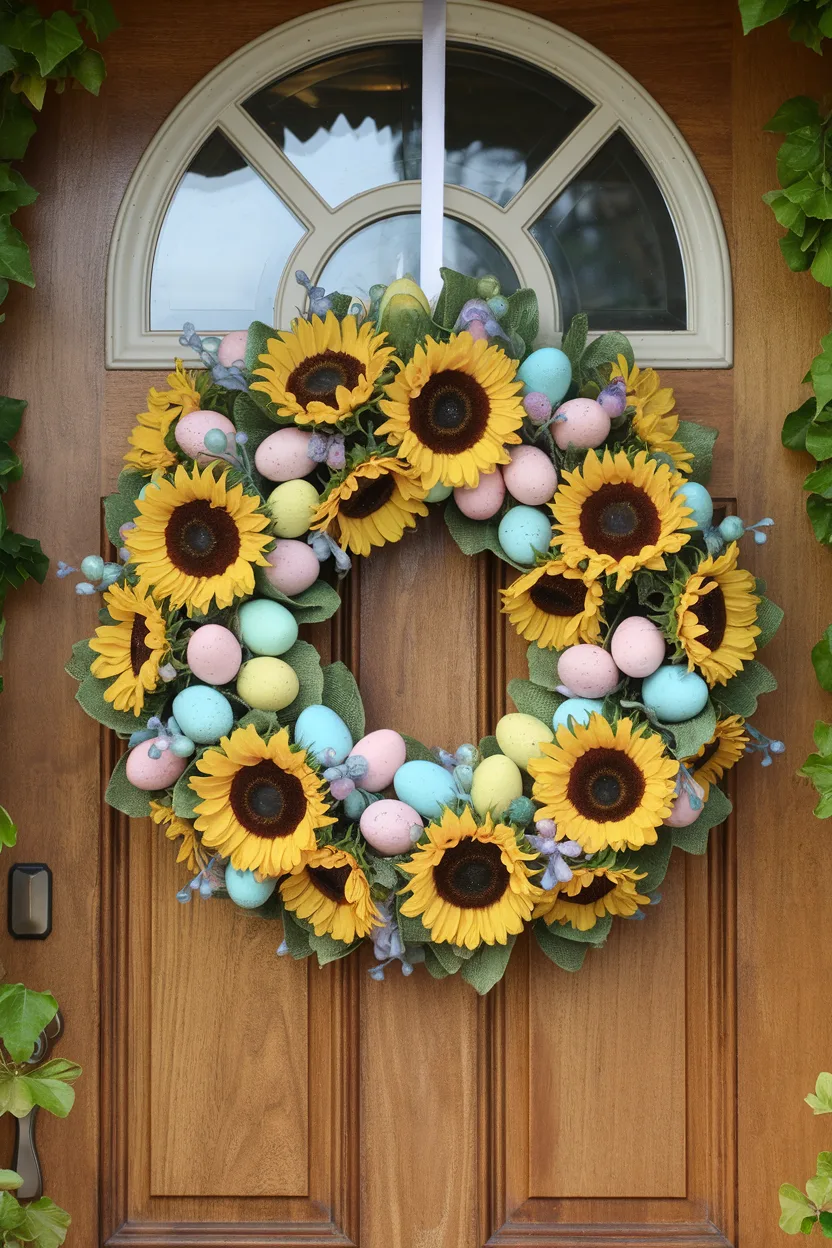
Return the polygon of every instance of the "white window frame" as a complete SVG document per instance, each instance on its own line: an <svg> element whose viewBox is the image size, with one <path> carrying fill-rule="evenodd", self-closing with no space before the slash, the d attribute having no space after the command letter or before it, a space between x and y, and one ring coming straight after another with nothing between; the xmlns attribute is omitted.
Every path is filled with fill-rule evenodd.
<svg viewBox="0 0 832 1248"><path fill-rule="evenodd" d="M397 213L419 211L419 182L401 182L367 191L334 208L327 205L244 109L243 102L272 81L325 57L368 45L421 37L421 0L370 0L321 9L275 28L228 58L196 85L167 118L142 156L122 200L110 247L107 283L107 368L164 368L177 351L177 332L150 330L150 282L155 248L164 217L182 175L208 136L218 127L308 230L289 260L275 297L275 326L288 325L299 302L294 270L303 269L315 280L334 251L363 225ZM559 342L561 313L553 274L528 228L617 128L628 136L651 171L664 196L679 238L686 283L688 328L680 331L635 331L628 333L639 361L671 368L720 368L732 364L732 297L729 253L719 211L703 171L677 127L644 89L611 59L575 35L540 18L484 0L448 0L447 39L504 53L553 73L593 102L593 109L505 208L465 187L445 186L445 213L472 224L496 241L525 285L535 288L541 304L541 343ZM202 333L222 332L222 327L198 326Z"/></svg>

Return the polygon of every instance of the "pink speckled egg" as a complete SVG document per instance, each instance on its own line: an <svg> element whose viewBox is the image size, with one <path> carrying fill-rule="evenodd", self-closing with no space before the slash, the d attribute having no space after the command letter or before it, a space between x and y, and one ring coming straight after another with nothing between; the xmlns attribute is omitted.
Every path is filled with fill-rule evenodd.
<svg viewBox="0 0 832 1248"><path fill-rule="evenodd" d="M226 334L220 343L217 354L219 363L227 368L231 367L234 363L245 360L248 332L247 330L237 330Z"/></svg>
<svg viewBox="0 0 832 1248"><path fill-rule="evenodd" d="M306 477L318 466L317 462L308 456L308 446L314 434L292 427L286 427L268 435L255 451L255 467L268 480L281 483Z"/></svg>
<svg viewBox="0 0 832 1248"><path fill-rule="evenodd" d="M368 806L361 815L359 825L361 833L370 846L383 856L389 856L408 852L419 838L425 822L415 809L406 803L396 800L383 799ZM411 833L413 828L417 829L415 836Z"/></svg>
<svg viewBox="0 0 832 1248"><path fill-rule="evenodd" d="M226 435L228 442L226 454L234 452L235 426L225 415L208 410L199 410L182 417L175 426L175 440L184 454L194 459L203 467L217 459L217 455L206 451L204 442L205 436L211 429L219 429Z"/></svg>
<svg viewBox="0 0 832 1248"><path fill-rule="evenodd" d="M558 678L575 696L591 698L604 698L618 685L620 677L619 672L610 654L599 646L590 644L580 644L569 648L562 653L558 660Z"/></svg>
<svg viewBox="0 0 832 1248"><path fill-rule="evenodd" d="M556 416L566 419L555 419L550 426L557 446L564 451L570 443L580 448L595 448L601 445L609 435L611 422L609 416L597 401L587 398L575 398L564 403L557 409Z"/></svg>
<svg viewBox="0 0 832 1248"><path fill-rule="evenodd" d="M687 827L696 821L702 812L702 804L696 810L691 806L690 792L686 786L673 802L670 815L663 821L666 826L677 827ZM704 789L695 781L691 779L691 784L700 802L704 802Z"/></svg>
<svg viewBox="0 0 832 1248"><path fill-rule="evenodd" d="M620 671L634 678L644 678L656 671L664 663L666 652L665 640L659 628L651 620L638 616L634 616L624 620L616 629L611 640L611 654Z"/></svg>
<svg viewBox="0 0 832 1248"><path fill-rule="evenodd" d="M158 759L151 758L148 753L151 746L159 743L158 739L143 741L128 752L126 764L126 775L129 782L139 789L145 791L152 791L165 789L175 783L188 765L188 759L178 757L169 749L164 750Z"/></svg>
<svg viewBox="0 0 832 1248"><path fill-rule="evenodd" d="M353 746L350 756L358 755L364 757L368 764L368 770L365 776L357 782L358 786L370 792L379 792L391 784L395 773L406 761L406 743L400 734L392 730L382 729L367 734Z"/></svg>
<svg viewBox="0 0 832 1248"><path fill-rule="evenodd" d="M242 662L242 649L237 637L227 628L214 624L206 624L195 630L188 641L187 652L187 661L191 670L198 679L208 684L215 685L227 684L236 677Z"/></svg>
<svg viewBox="0 0 832 1248"><path fill-rule="evenodd" d="M311 586L318 578L321 566L311 547L307 543L294 539L278 539L272 551L266 557L270 566L264 570L266 579L277 589L290 596L300 593Z"/></svg>
<svg viewBox="0 0 832 1248"><path fill-rule="evenodd" d="M506 487L513 498L522 504L537 506L551 501L554 496L558 480L556 468L546 453L539 448L525 445L510 448L511 463L502 468L502 474Z"/></svg>
<svg viewBox="0 0 832 1248"><path fill-rule="evenodd" d="M454 492L454 500L462 514L469 518L480 521L489 519L499 511L505 496L506 487L501 473L499 469L487 474L481 473L476 487L455 487Z"/></svg>

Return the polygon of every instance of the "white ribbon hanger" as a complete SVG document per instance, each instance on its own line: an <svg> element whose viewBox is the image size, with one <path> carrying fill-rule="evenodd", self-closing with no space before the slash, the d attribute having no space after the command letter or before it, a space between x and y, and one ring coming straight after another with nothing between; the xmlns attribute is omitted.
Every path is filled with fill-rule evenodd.
<svg viewBox="0 0 832 1248"><path fill-rule="evenodd" d="M446 0L423 0L422 128L421 149L421 240L420 285L431 302L437 297L441 288L440 268L443 262L445 139L446 21Z"/></svg>

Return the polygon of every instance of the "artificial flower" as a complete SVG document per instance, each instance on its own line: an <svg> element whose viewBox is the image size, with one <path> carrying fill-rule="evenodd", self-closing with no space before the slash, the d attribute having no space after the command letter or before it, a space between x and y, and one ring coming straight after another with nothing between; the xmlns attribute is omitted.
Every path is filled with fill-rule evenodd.
<svg viewBox="0 0 832 1248"><path fill-rule="evenodd" d="M146 694L154 692L160 684L159 668L169 647L166 632L166 619L144 585L140 583L136 586L112 584L103 594L104 605L115 624L101 624L88 645L99 656L91 664L90 671L96 678L113 681L104 691L104 699L120 711L132 710L134 716L139 716L143 708Z"/></svg>
<svg viewBox="0 0 832 1248"><path fill-rule="evenodd" d="M678 473L690 474L695 456L673 437L679 429L679 418L675 411L675 398L672 388L660 388L660 376L651 368L640 368L636 364L630 369L624 356L620 354L617 359L617 370L625 383L627 404L635 409L631 425L637 437L646 444L652 454L661 453L670 456ZM617 374L614 366L612 376Z"/></svg>
<svg viewBox="0 0 832 1248"><path fill-rule="evenodd" d="M332 845L324 845L303 856L302 863L280 883L280 892L285 908L311 924L316 936L329 935L334 939L349 944L370 934L375 927L381 926L382 920L371 896L369 879L352 853Z"/></svg>
<svg viewBox="0 0 832 1248"><path fill-rule="evenodd" d="M749 740L744 730L745 720L736 714L717 721L713 736L699 750L695 756L684 760L684 764L691 773L693 780L701 786L704 791L704 799L707 800L711 785L717 783L739 760L743 755Z"/></svg>
<svg viewBox="0 0 832 1248"><path fill-rule="evenodd" d="M503 611L521 636L543 648L552 647L560 649L579 643L594 643L599 641L603 622L603 586L599 580L588 580L580 570L570 567L561 559L549 559L513 581L503 593Z"/></svg>
<svg viewBox="0 0 832 1248"><path fill-rule="evenodd" d="M125 454L124 461L127 466L146 474L167 469L177 462L177 455L166 445L166 438L175 420L200 408L200 397L195 387L193 374L185 371L181 360L176 359L174 372L168 376L168 391L151 388L147 396L148 410L137 415L138 424L133 428L128 440L133 449Z"/></svg>
<svg viewBox="0 0 832 1248"><path fill-rule="evenodd" d="M167 838L172 841L181 840L176 859L177 863L186 863L188 870L194 873L205 868L207 860L201 851L200 842L192 822L178 817L170 806L150 800L150 816L153 822L163 827Z"/></svg>
<svg viewBox="0 0 832 1248"><path fill-rule="evenodd" d="M325 530L340 543L341 548L360 556L369 555L372 547L400 541L406 528L414 528L417 516L426 516L429 510L424 502L425 491L414 468L405 462L392 456L375 455L354 466L328 494L315 513L310 529Z"/></svg>
<svg viewBox="0 0 832 1248"><path fill-rule="evenodd" d="M752 573L737 568L738 546L733 542L722 555L703 556L694 572L687 579L675 605L675 621L678 640L687 658L689 670L698 669L709 685L724 684L752 659L757 647L756 640L760 630L755 621L760 598L754 593L756 582Z"/></svg>
<svg viewBox="0 0 832 1248"><path fill-rule="evenodd" d="M631 869L573 868L572 878L566 882L561 882L547 892L535 908L534 918L543 918L547 924L569 924L579 931L587 931L596 926L598 919L608 914L630 918L638 909L639 904L649 904L649 897L640 895L637 890L637 881L646 877Z"/></svg>

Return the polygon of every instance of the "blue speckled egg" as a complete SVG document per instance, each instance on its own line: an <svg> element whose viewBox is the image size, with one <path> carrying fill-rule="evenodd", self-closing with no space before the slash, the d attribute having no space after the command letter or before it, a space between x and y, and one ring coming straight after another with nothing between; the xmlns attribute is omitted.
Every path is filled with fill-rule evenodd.
<svg viewBox="0 0 832 1248"><path fill-rule="evenodd" d="M688 671L684 664L675 665L666 664L642 681L642 701L663 723L677 723L693 718L703 710L708 701L709 691L706 682L697 673Z"/></svg>
<svg viewBox="0 0 832 1248"><path fill-rule="evenodd" d="M251 599L239 609L238 630L241 640L254 655L276 657L288 651L298 638L298 625L296 619L286 607L269 599Z"/></svg>
<svg viewBox="0 0 832 1248"><path fill-rule="evenodd" d="M295 743L301 745L318 759L328 749L334 750L334 757L326 762L327 766L343 763L353 747L352 736L346 724L331 708L318 704L308 706L302 711L295 724L294 733Z"/></svg>
<svg viewBox="0 0 832 1248"><path fill-rule="evenodd" d="M568 357L559 349L552 347L543 347L532 352L523 362L518 369L517 376L524 384L527 392L545 393L553 406L559 404L567 392L572 381L572 368Z"/></svg>
<svg viewBox="0 0 832 1248"><path fill-rule="evenodd" d="M245 909L254 909L264 904L271 896L276 888L277 880L273 879L258 881L251 870L238 870L229 863L225 872L225 886L231 900L238 906Z"/></svg>
<svg viewBox="0 0 832 1248"><path fill-rule="evenodd" d="M545 553L550 545L552 534L552 528L548 518L543 512L535 508L521 505L511 508L500 521L498 532L499 542L508 557L516 562L525 566L530 566L534 564L537 553Z"/></svg>
<svg viewBox="0 0 832 1248"><path fill-rule="evenodd" d="M437 763L421 760L415 760L405 763L396 771L393 782L396 795L400 800L411 806L423 817L433 819L440 818L442 806L448 804L458 795L451 773Z"/></svg>
<svg viewBox="0 0 832 1248"><path fill-rule="evenodd" d="M231 731L233 724L233 709L228 699L215 689L204 685L193 685L178 693L172 704L172 713L182 734L199 744L209 744L217 742Z"/></svg>
<svg viewBox="0 0 832 1248"><path fill-rule="evenodd" d="M707 489L702 485L696 482L687 482L675 492L676 496L683 496L692 514L692 518L699 529L704 529L711 526L713 518L713 502Z"/></svg>
<svg viewBox="0 0 832 1248"><path fill-rule="evenodd" d="M572 697L562 702L553 715L552 723L555 734L561 725L570 726L570 720L584 725L588 723L592 712L602 713L603 700L578 697Z"/></svg>

